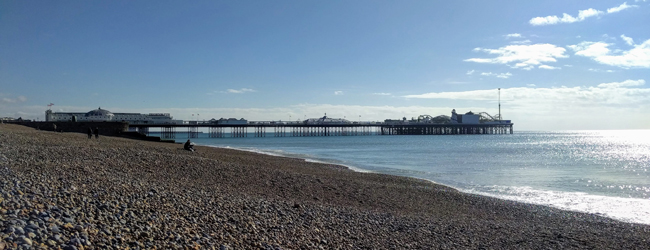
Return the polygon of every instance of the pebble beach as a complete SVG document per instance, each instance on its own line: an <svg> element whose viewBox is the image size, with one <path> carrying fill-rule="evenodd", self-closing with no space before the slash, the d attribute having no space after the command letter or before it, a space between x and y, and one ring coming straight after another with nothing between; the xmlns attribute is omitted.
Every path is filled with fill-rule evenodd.
<svg viewBox="0 0 650 250"><path fill-rule="evenodd" d="M0 124L0 250L7 249L650 249L650 225L626 223L595 215L568 211L459 192L455 189L418 179L370 173L355 172L341 166L309 162L300 159L272 156L228 149L196 146L197 152L184 151L182 144L141 141L117 137L87 138L86 134L43 131L17 125Z"/></svg>

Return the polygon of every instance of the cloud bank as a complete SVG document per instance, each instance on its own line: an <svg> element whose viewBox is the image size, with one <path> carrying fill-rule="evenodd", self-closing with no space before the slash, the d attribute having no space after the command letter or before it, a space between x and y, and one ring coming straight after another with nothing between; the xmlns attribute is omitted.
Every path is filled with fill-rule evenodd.
<svg viewBox="0 0 650 250"><path fill-rule="evenodd" d="M641 79L637 80L627 80L619 82L604 83L589 87L582 86L572 87L563 87L541 88L527 87L501 88L501 100L511 105L528 107L533 109L537 106L578 105L594 106L611 105L625 105L629 106L640 105L650 105L650 89L646 88L633 88L645 85L645 80ZM479 90L456 92L436 92L421 94L403 96L407 98L438 99L466 100L479 101L490 101L496 99L497 91L495 88L490 90Z"/></svg>

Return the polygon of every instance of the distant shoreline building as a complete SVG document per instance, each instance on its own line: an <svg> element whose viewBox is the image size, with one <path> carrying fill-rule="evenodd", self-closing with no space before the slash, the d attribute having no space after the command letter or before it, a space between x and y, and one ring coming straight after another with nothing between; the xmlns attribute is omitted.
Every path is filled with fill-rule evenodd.
<svg viewBox="0 0 650 250"><path fill-rule="evenodd" d="M115 113L99 108L85 113L79 112L53 112L50 110L45 111L45 121L64 121L87 122L102 122L106 121L117 122L127 122L130 124L182 124L183 120L174 120L172 116L168 113L151 113L147 114L133 113Z"/></svg>

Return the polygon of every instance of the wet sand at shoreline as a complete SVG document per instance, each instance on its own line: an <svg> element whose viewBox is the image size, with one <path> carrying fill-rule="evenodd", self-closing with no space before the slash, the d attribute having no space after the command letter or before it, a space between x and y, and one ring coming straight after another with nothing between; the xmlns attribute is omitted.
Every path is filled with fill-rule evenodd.
<svg viewBox="0 0 650 250"><path fill-rule="evenodd" d="M593 215L463 193L448 187L417 179L379 174L354 172L344 167L227 149L197 146L194 153L182 150L182 144L158 143L111 137L88 140L85 134L48 132L15 125L1 124L0 129L0 182L2 193L0 204L0 247L26 246L51 248L120 249L127 247L145 249L223 248L228 249L465 249L469 248L510 249L571 248L650 249L650 226L621 222Z"/></svg>

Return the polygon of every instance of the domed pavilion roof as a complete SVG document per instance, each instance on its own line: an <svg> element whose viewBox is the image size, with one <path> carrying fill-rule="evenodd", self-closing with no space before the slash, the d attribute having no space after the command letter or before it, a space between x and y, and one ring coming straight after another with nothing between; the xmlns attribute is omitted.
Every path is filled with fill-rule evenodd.
<svg viewBox="0 0 650 250"><path fill-rule="evenodd" d="M92 110L88 112L87 112L85 116L113 116L115 115L111 112L107 110L103 109L102 110L100 106L98 109Z"/></svg>

